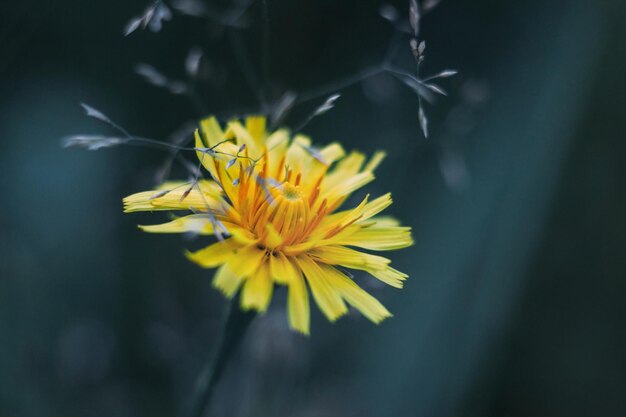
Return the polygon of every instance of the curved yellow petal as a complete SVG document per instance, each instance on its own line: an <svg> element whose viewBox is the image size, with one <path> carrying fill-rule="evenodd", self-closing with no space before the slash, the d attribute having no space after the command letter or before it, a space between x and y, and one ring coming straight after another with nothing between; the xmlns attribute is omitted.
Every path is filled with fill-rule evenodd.
<svg viewBox="0 0 626 417"><path fill-rule="evenodd" d="M228 298L232 298L238 289L241 285L244 279L241 277L235 274L229 269L227 265L222 265L217 271L214 277L212 282L213 286L223 292Z"/></svg>
<svg viewBox="0 0 626 417"><path fill-rule="evenodd" d="M350 210L339 212L329 216L321 222L317 229L312 234L311 239L320 240L330 239L338 234L354 223L362 219L363 217L363 211L367 204L369 196L368 194L358 206Z"/></svg>
<svg viewBox="0 0 626 417"><path fill-rule="evenodd" d="M289 260L282 252L278 251L276 254L269 257L270 274L275 282L281 284L289 284L291 280L295 277L300 275L299 271Z"/></svg>
<svg viewBox="0 0 626 417"><path fill-rule="evenodd" d="M325 164L330 165L338 160L339 160L345 156L345 151L340 143L335 142L326 146L319 151Z"/></svg>
<svg viewBox="0 0 626 417"><path fill-rule="evenodd" d="M353 269L383 269L387 267L390 262L390 260L383 257L371 254L360 252L356 250L340 246L323 246L311 250L310 255L321 262L332 265L339 265Z"/></svg>
<svg viewBox="0 0 626 417"><path fill-rule="evenodd" d="M405 248L410 246L414 243L411 234L411 227L371 227L361 228L357 226L352 230L346 230L345 234L339 235L335 238L331 239L333 244L358 247L370 250L383 251L395 250Z"/></svg>
<svg viewBox="0 0 626 417"><path fill-rule="evenodd" d="M155 190L140 192L123 198L124 212L176 210L188 210L192 208L199 209L209 208L215 210L219 208L221 204L221 193L219 187L213 181L203 180L194 185L191 183L178 183L172 188L166 188L160 187Z"/></svg>
<svg viewBox="0 0 626 417"><path fill-rule="evenodd" d="M216 178L216 174L217 175L214 161L212 157L208 152L208 150L211 146L203 140L198 129L196 129L194 133L196 153L197 158L207 171L210 173L212 178Z"/></svg>
<svg viewBox="0 0 626 417"><path fill-rule="evenodd" d="M364 169L364 171L374 171L380 164L384 159L386 156L386 152L382 151L376 151L372 156L366 165Z"/></svg>
<svg viewBox="0 0 626 417"><path fill-rule="evenodd" d="M272 223L266 223L266 230L267 234L265 240L266 244L268 248L275 248L279 246L283 243L283 239L276 229Z"/></svg>
<svg viewBox="0 0 626 417"><path fill-rule="evenodd" d="M330 321L334 321L348 312L347 308L339 292L328 281L326 276L320 266L306 255L295 258L297 263L303 272L310 286L314 299L321 310Z"/></svg>
<svg viewBox="0 0 626 417"><path fill-rule="evenodd" d="M355 282L333 267L326 266L321 267L329 282L341 295L347 302L359 311L366 317L374 323L378 323L392 315L379 301L358 286Z"/></svg>
<svg viewBox="0 0 626 417"><path fill-rule="evenodd" d="M265 142L266 134L266 118L263 116L250 116L246 118L246 128L256 143L260 147Z"/></svg>
<svg viewBox="0 0 626 417"><path fill-rule="evenodd" d="M301 185L303 190L308 193L312 193L316 187L320 192L322 188L321 183L330 166L336 161L342 158L345 154L345 152L339 143L333 143L319 150L315 148L305 145L303 141L300 146L309 154L305 158L309 161L301 167L302 181Z"/></svg>
<svg viewBox="0 0 626 417"><path fill-rule="evenodd" d="M201 120L200 125L201 130L204 138L206 142L207 147L211 147L225 139L225 135L219 123L215 117L209 117Z"/></svg>
<svg viewBox="0 0 626 417"><path fill-rule="evenodd" d="M345 199L349 195L358 189L361 188L370 182L374 180L374 174L370 171L366 171L347 177L333 187L328 189L321 194L321 197L329 200L329 206L333 209L339 206Z"/></svg>
<svg viewBox="0 0 626 417"><path fill-rule="evenodd" d="M265 249L260 249L257 245L253 244L239 248L234 256L228 259L228 267L236 274L243 277L251 276L260 266L266 255Z"/></svg>
<svg viewBox="0 0 626 417"><path fill-rule="evenodd" d="M270 176L277 179L282 178L285 172L285 166L284 166L287 147L289 143L289 132L285 129L279 129L268 136L265 146L267 150L268 172Z"/></svg>
<svg viewBox="0 0 626 417"><path fill-rule="evenodd" d="M408 275L388 266L387 268L379 270L367 270L371 275L383 282L389 285L398 288L403 288L403 283L408 277Z"/></svg>
<svg viewBox="0 0 626 417"><path fill-rule="evenodd" d="M142 230L149 233L194 233L204 235L212 235L214 231L211 221L207 215L197 214L177 218L169 222L155 225L139 225L138 227Z"/></svg>
<svg viewBox="0 0 626 417"><path fill-rule="evenodd" d="M310 254L317 261L330 265L337 265L352 269L361 270L365 271L381 281L396 288L403 288L403 282L408 276L394 269L389 266L390 260L380 256L360 252L349 248L338 246L325 246L313 249Z"/></svg>
<svg viewBox="0 0 626 417"><path fill-rule="evenodd" d="M231 238L226 240L215 243L195 252L187 252L186 255L190 260L205 268L213 268L227 262L236 254L237 250L242 245L232 238Z"/></svg>
<svg viewBox="0 0 626 417"><path fill-rule="evenodd" d="M243 245L255 245L259 241L258 237L248 230L242 227L237 224L228 222L223 223L227 230L232 237Z"/></svg>
<svg viewBox="0 0 626 417"><path fill-rule="evenodd" d="M363 209L362 217L359 221L361 222L371 218L381 212L392 204L393 201L391 197L391 193L387 193L379 197L368 202Z"/></svg>
<svg viewBox="0 0 626 417"><path fill-rule="evenodd" d="M371 218L379 213L392 204L391 194L387 193L371 201L366 200L362 201L360 205L352 209L339 211L327 216L321 223L320 227L343 220L344 217L352 214L353 217L358 217L357 222L358 224L365 223L370 223L375 220ZM368 222L366 221L372 219Z"/></svg>
<svg viewBox="0 0 626 417"><path fill-rule="evenodd" d="M268 263L264 262L246 279L241 296L241 308L245 310L255 309L260 312L265 312L269 305L273 290L273 283L270 277Z"/></svg>
<svg viewBox="0 0 626 417"><path fill-rule="evenodd" d="M248 149L250 153L251 157L256 158L260 156L261 147L261 143L257 142L251 133L238 121L232 121L228 123L226 135L230 137L236 138L237 143L237 147L245 144Z"/></svg>
<svg viewBox="0 0 626 417"><path fill-rule="evenodd" d="M391 227L400 226L400 221L397 219L391 216L376 216L378 217L371 218L370 221L378 227Z"/></svg>
<svg viewBox="0 0 626 417"><path fill-rule="evenodd" d="M303 334L308 335L310 331L310 312L308 291L301 273L298 269L292 266L295 273L289 280L288 295L287 304L288 302L288 320L291 328Z"/></svg>
<svg viewBox="0 0 626 417"><path fill-rule="evenodd" d="M305 150L311 146L311 142L308 137L299 134L294 137L286 152L286 166L295 173L302 173L308 165L304 162L313 162L314 158Z"/></svg>
<svg viewBox="0 0 626 417"><path fill-rule="evenodd" d="M277 252L276 254L269 257L269 265L270 275L275 283L288 285L288 297L287 299L289 324L291 328L306 335L309 335L310 319L310 311L308 293L301 270L297 267L282 252Z"/></svg>
<svg viewBox="0 0 626 417"><path fill-rule="evenodd" d="M335 186L346 178L353 176L359 173L365 161L365 155L359 152L352 151L347 157L340 160L329 174L327 174L322 183L322 188L325 190L329 189Z"/></svg>

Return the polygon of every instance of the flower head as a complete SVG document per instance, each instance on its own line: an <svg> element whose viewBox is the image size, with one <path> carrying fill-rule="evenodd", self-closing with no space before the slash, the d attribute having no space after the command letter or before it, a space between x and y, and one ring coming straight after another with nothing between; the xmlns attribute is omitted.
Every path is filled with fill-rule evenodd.
<svg viewBox="0 0 626 417"><path fill-rule="evenodd" d="M353 152L346 156L341 144L333 143L321 149L315 148L307 137L297 134L292 140L287 129L267 133L265 117L248 117L245 126L237 121L229 122L224 132L215 118L204 119L195 135L197 157L213 179L186 183L168 182L155 190L134 194L124 199L125 211L190 210L194 213L163 224L140 227L148 233L192 233L217 236L218 241L198 251L187 253L188 258L204 268L218 268L213 281L214 286L230 298L241 288L240 300L242 309L263 312L268 308L275 284L288 286L287 308L290 327L307 335L310 327L309 289L316 303L327 318L333 322L348 311L346 303L351 305L376 324L392 315L382 304L358 286L345 269L363 270L389 285L400 288L408 276L390 267L389 259L358 250L383 251L407 247L413 244L409 228L400 226L395 219L376 216L393 202L389 194L370 200L367 195L357 207L339 210L349 195L374 179L373 172L385 156L383 152L376 153L367 161L363 153Z"/></svg>

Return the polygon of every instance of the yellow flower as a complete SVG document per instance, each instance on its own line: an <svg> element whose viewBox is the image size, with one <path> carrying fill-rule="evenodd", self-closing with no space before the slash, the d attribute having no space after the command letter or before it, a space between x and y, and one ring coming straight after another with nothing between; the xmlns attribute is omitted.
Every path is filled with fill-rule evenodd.
<svg viewBox="0 0 626 417"><path fill-rule="evenodd" d="M374 179L373 172L385 156L383 152L376 153L367 162L364 154L353 152L346 156L341 144L333 143L321 149L313 148L308 137L297 135L291 140L287 129L267 133L265 117L248 117L245 128L239 121L231 121L224 132L214 117L201 121L201 135L197 130L195 147L198 158L214 180L201 180L196 183L168 182L155 190L134 194L124 199L125 212L161 210L190 210L194 213L163 224L140 227L148 233L193 233L219 236L219 240L203 249L187 254L188 258L204 268L218 268L213 281L214 286L231 299L242 286L240 298L241 309L265 312L270 302L275 284L288 286L287 308L290 327L308 335L310 318L308 286L317 305L331 322L348 312L347 302L376 324L392 315L381 303L358 286L344 268L365 271L388 285L399 288L408 276L390 267L389 259L350 248L380 251L409 247L413 243L409 227L402 227L391 217L374 217L391 204L390 193L372 200L367 197L355 208L338 210L349 195Z"/></svg>

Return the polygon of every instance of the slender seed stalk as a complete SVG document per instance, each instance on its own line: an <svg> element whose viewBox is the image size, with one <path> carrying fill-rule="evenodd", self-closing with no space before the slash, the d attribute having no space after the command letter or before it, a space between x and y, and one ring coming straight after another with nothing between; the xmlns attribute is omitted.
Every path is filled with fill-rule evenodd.
<svg viewBox="0 0 626 417"><path fill-rule="evenodd" d="M220 380L229 361L237 350L243 339L248 328L256 314L253 312L244 312L239 307L236 300L232 300L228 305L225 319L213 357L207 364L197 379L193 401L189 415L191 417L204 417L208 415L209 406L216 387Z"/></svg>

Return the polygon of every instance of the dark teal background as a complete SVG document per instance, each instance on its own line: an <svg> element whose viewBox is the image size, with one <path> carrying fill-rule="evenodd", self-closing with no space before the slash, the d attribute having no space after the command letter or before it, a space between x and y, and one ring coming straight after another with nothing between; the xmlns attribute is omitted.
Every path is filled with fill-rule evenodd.
<svg viewBox="0 0 626 417"><path fill-rule="evenodd" d="M338 139L348 148L389 151L374 183L356 194L393 192L394 204L388 211L414 228L415 247L388 254L397 268L412 275L403 290L384 287L361 275L356 278L395 314L378 327L354 313L330 325L315 308L310 339L287 331L282 292L278 292L269 312L256 321L217 390L212 412L215 416L374 417L397 416L502 416L519 417L626 416L626 12L624 1L540 1L447 0L423 19L422 36L427 42L425 74L454 67L461 75L441 83L452 95L427 109L433 135L426 141L418 131L416 94L387 74L342 90L336 108L304 128L320 145ZM191 45L202 46L212 71L198 90L208 113L254 108L258 105L228 42L228 32L215 23L178 15L157 34L139 31L124 39L121 28L147 5L144 1L4 1L0 14L0 417L78 416L178 416L191 398L196 376L213 349L227 301L210 286L211 273L186 262L182 249L200 247L208 241L139 233L135 225L164 221L163 214L122 214L121 197L148 188L165 154L151 149L119 148L91 152L60 148L60 138L77 133L111 133L108 127L84 116L79 103L88 102L137 135L164 139L184 122L203 116L187 99L150 86L132 71L137 62L147 62L174 78L185 78L183 61ZM391 26L377 15L378 1L268 1L271 28L271 74L273 93L316 90L379 62L391 37ZM246 69L258 74L261 43L260 7L255 3L246 16L251 26L238 32L252 53ZM295 127L322 99L299 105L285 123ZM411 70L411 53L403 43L396 57L397 65ZM394 2L404 14L406 2Z"/></svg>

